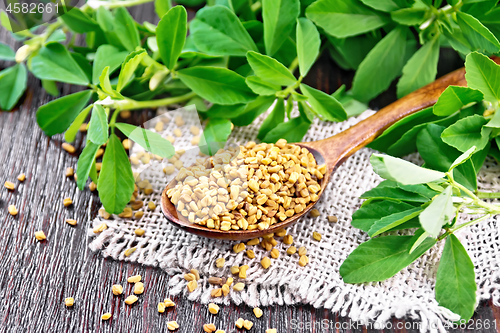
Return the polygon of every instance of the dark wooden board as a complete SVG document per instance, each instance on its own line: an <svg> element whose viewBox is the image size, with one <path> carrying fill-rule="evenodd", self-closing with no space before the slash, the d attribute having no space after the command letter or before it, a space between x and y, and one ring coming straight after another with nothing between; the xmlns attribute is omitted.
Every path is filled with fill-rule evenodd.
<svg viewBox="0 0 500 333"><path fill-rule="evenodd" d="M163 314L157 312L157 303L168 296L168 275L160 269L106 259L89 250L86 229L100 206L97 195L87 190L81 192L77 190L74 180L65 177L65 168L76 165L77 157L61 150L62 134L48 139L37 126L35 115L37 108L51 99L42 89L39 81L30 76L28 93L14 112L0 112L0 184L7 180L13 181L18 185L12 193L1 186L0 195L0 332L166 332L168 320L176 320L180 325L179 332L202 332L202 324L214 322L219 329L235 332L234 322L240 317L252 320L255 324L250 332L264 332L268 328L276 328L281 332L418 332L417 323L407 319L391 320L394 327L408 325L414 329L394 329L376 330L351 324L351 320L325 310L306 306L276 306L264 308L264 316L256 320L248 306L222 306L218 316L210 315L206 306L179 298L174 298L177 306ZM325 54L306 81L331 93L342 83L352 79L352 73L338 70ZM131 294L131 286L126 281L127 275L142 274L146 291L133 306L124 305L124 296L112 296L111 285L118 283L124 285L126 295ZM500 309L487 302L482 302L474 317L477 323L489 320L491 327L487 329L449 330L453 332L500 332L495 329L493 320L500 320ZM152 5L133 9L134 16L141 22L153 17ZM17 217L10 216L6 210L9 204L15 204L20 212ZM34 234L38 230L44 230L48 240L41 242L35 241ZM0 30L0 40L11 45L15 44L4 30ZM69 309L64 306L64 298L70 296L75 297L75 305ZM103 312L112 312L113 318L105 323L100 318ZM61 203L66 196L74 200L73 206L66 208ZM79 220L75 228L63 222L67 217ZM66 85L62 87L62 94L74 92L77 88ZM22 172L28 177L23 184L15 179ZM385 101L378 102L374 107L380 107L392 100L388 96ZM79 134L75 146L81 150L82 138ZM137 117L147 117L146 112ZM6 64L0 62L0 69ZM317 323L311 329L310 323Z"/></svg>

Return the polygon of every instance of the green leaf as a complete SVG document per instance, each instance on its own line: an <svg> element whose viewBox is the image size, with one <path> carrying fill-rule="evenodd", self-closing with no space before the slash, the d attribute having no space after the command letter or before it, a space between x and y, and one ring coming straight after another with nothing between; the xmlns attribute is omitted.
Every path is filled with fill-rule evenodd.
<svg viewBox="0 0 500 333"><path fill-rule="evenodd" d="M218 104L228 105L240 103L247 103L255 99L255 95L247 86L243 77L227 68L209 67L200 66L196 67L186 68L178 71L178 75L181 81L197 94L210 102Z"/></svg>
<svg viewBox="0 0 500 333"><path fill-rule="evenodd" d="M147 52L143 49L132 52L127 56L122 64L120 73L118 79L118 83L116 89L117 92L120 92L130 81L133 77L135 71L141 62L143 58L147 55Z"/></svg>
<svg viewBox="0 0 500 333"><path fill-rule="evenodd" d="M268 56L258 53L251 51L249 51L246 56L247 60L252 68L255 74L263 80L277 85L284 86L295 84L297 80L289 70L283 65L276 60Z"/></svg>
<svg viewBox="0 0 500 333"><path fill-rule="evenodd" d="M380 11L391 12L401 8L400 4L398 4L398 1L388 0L361 0L364 4L373 8Z"/></svg>
<svg viewBox="0 0 500 333"><path fill-rule="evenodd" d="M129 13L126 8L122 7L117 7L115 14L114 29L118 38L121 42L124 47L130 52L134 51L136 48L141 46L141 43L138 30L136 24L134 20Z"/></svg>
<svg viewBox="0 0 500 333"><path fill-rule="evenodd" d="M112 74L122 63L127 56L129 52L121 52L116 48L111 45L106 44L99 46L96 52L93 64L92 79L93 84L99 84L99 77L105 67L109 66L109 74Z"/></svg>
<svg viewBox="0 0 500 333"><path fill-rule="evenodd" d="M171 158L175 154L175 150L170 141L166 140L159 134L149 130L129 124L123 123L116 123L116 127L126 136L131 140L138 144L147 151L160 156L164 158Z"/></svg>
<svg viewBox="0 0 500 333"><path fill-rule="evenodd" d="M482 93L478 90L473 89L468 87L454 86L448 86L445 90L440 96L433 108L433 113L439 116L447 116L452 114L470 103L474 103L482 101L484 97Z"/></svg>
<svg viewBox="0 0 500 333"><path fill-rule="evenodd" d="M42 84L42 86L46 92L55 97L59 96L60 93L58 88L56 82L52 80L41 80Z"/></svg>
<svg viewBox="0 0 500 333"><path fill-rule="evenodd" d="M399 98L400 98L435 80L437 72L437 66L439 55L439 38L436 38L424 44L409 60L403 68L403 74L397 85L397 93Z"/></svg>
<svg viewBox="0 0 500 333"><path fill-rule="evenodd" d="M207 112L207 117L214 118L223 118L228 119L235 118L242 114L245 110L246 105L244 104L230 105L225 105L213 104Z"/></svg>
<svg viewBox="0 0 500 333"><path fill-rule="evenodd" d="M107 66L103 69L102 73L99 78L99 82L102 90L107 94L115 97L120 95L113 90L109 77L109 66Z"/></svg>
<svg viewBox="0 0 500 333"><path fill-rule="evenodd" d="M40 127L45 133L46 135L50 136L64 132L70 125L89 101L92 94L92 90L85 90L80 92L64 96L39 107L39 108L36 114L37 122Z"/></svg>
<svg viewBox="0 0 500 333"><path fill-rule="evenodd" d="M199 145L200 149L204 154L211 155L215 154L218 150L224 148L224 147L231 132L231 122L226 119L210 119L206 125L202 135L200 137Z"/></svg>
<svg viewBox="0 0 500 333"><path fill-rule="evenodd" d="M196 19L190 22L190 31L193 37L196 47L201 51L212 55L231 56L245 56L247 51L259 51L251 37L238 18L231 10L223 6L213 6L211 7L205 7L197 12Z"/></svg>
<svg viewBox="0 0 500 333"><path fill-rule="evenodd" d="M26 68L24 64L20 63L13 66L0 71L0 108L3 110L8 111L12 109L16 104L25 91L27 82L27 73Z"/></svg>
<svg viewBox="0 0 500 333"><path fill-rule="evenodd" d="M476 292L477 288L475 278L474 266L467 252L456 236L452 234L447 238L443 252L440 261L436 277L435 294L439 305L444 307L459 315L464 320L469 320L473 315L476 304Z"/></svg>
<svg viewBox="0 0 500 333"><path fill-rule="evenodd" d="M34 75L40 79L53 80L72 84L85 85L89 84L89 79L85 73L63 45L56 42L47 43L47 44L39 50L38 54L31 59L31 70Z"/></svg>
<svg viewBox="0 0 500 333"><path fill-rule="evenodd" d="M410 26L420 25L425 21L428 11L426 8L418 7L416 8L405 8L394 11L390 13L392 20L400 24Z"/></svg>
<svg viewBox="0 0 500 333"><path fill-rule="evenodd" d="M461 155L459 151L443 142L441 136L445 128L434 124L428 124L418 133L416 144L419 152L424 161L426 166L438 171L447 172L455 160ZM465 186L471 190L475 190L477 187L477 179L474 167L470 160L458 166L453 170L453 174L456 181Z"/></svg>
<svg viewBox="0 0 500 333"><path fill-rule="evenodd" d="M267 134L269 132L279 124L283 123L285 118L285 110L284 99L280 98L276 100L276 104L271 112L266 118L261 125L258 133L257 138L262 140Z"/></svg>
<svg viewBox="0 0 500 333"><path fill-rule="evenodd" d="M338 63L340 67L347 70L352 69L356 70L372 48L382 39L378 35L368 34L361 35L345 38L338 38L328 35L326 36L330 43L329 48L330 54L334 60Z"/></svg>
<svg viewBox="0 0 500 333"><path fill-rule="evenodd" d="M98 148L101 146L92 142L88 140L83 150L78 159L76 176L77 180L77 185L80 190L83 190L91 172L92 167L95 162L95 158Z"/></svg>
<svg viewBox="0 0 500 333"><path fill-rule="evenodd" d="M154 4L155 6L155 10L157 14L160 19L171 9L172 5L172 1L170 0L155 0Z"/></svg>
<svg viewBox="0 0 500 333"><path fill-rule="evenodd" d="M486 56L476 52L471 52L466 58L465 66L466 70L465 78L469 87L475 89L479 90L483 93L486 100L495 103L500 101L500 80L497 79L500 77L500 66Z"/></svg>
<svg viewBox="0 0 500 333"><path fill-rule="evenodd" d="M372 200L364 202L362 206L352 215L352 220L351 225L356 228L368 232L374 223L380 220L385 217L415 208L413 205L404 202L388 199L381 200Z"/></svg>
<svg viewBox="0 0 500 333"><path fill-rule="evenodd" d="M98 181L97 187L100 199L106 211L110 213L117 214L121 213L129 201L131 196L134 191L134 186L135 182L128 156L120 140L115 134L111 134L103 158L102 165Z"/></svg>
<svg viewBox="0 0 500 333"><path fill-rule="evenodd" d="M459 151L464 152L473 146L476 146L478 150L482 150L489 141L489 134L492 130L489 128L482 128L488 122L482 115L474 115L459 120L444 130L441 136L444 142L458 149Z"/></svg>
<svg viewBox="0 0 500 333"><path fill-rule="evenodd" d="M417 234L414 236L389 236L374 238L366 242L359 245L348 257L341 266L339 271L345 283L360 283L385 280L393 276L398 272L409 265L418 258L435 244L435 239L427 238L411 255L409 251L416 240L421 235Z"/></svg>
<svg viewBox="0 0 500 333"><path fill-rule="evenodd" d="M88 128L87 139L94 143L98 145L103 145L108 139L108 122L107 115L103 107L99 104L95 104L92 109L92 113Z"/></svg>
<svg viewBox="0 0 500 333"><path fill-rule="evenodd" d="M274 143L280 139L285 139L289 142L301 142L304 136L307 132L311 124L311 122L307 120L302 117L298 117L290 119L286 122L282 122L268 132L267 133L262 140L263 142Z"/></svg>
<svg viewBox="0 0 500 333"><path fill-rule="evenodd" d="M308 101L311 105L313 110L320 118L331 121L343 121L347 119L347 115L341 104L334 97L314 88L311 87L304 84L300 84L301 91L304 95L308 97Z"/></svg>
<svg viewBox="0 0 500 333"><path fill-rule="evenodd" d="M246 83L251 90L256 94L265 96L274 95L276 92L281 90L281 86L268 82L264 81L264 80L257 76L248 76L245 80Z"/></svg>
<svg viewBox="0 0 500 333"><path fill-rule="evenodd" d="M300 4L299 0L262 0L262 16L264 27L264 41L266 54L270 56L274 55L280 48L284 42L287 36L289 36L298 17L300 12Z"/></svg>
<svg viewBox="0 0 500 333"><path fill-rule="evenodd" d="M431 190L425 185L420 184L416 185L403 185L393 181L385 180L376 187L364 193L359 197L362 199L377 199L381 200L384 199L404 201L409 202L413 202L424 203L428 201L437 193L435 191ZM417 187L417 185L420 192L412 191L406 189L408 188ZM429 197L428 195L423 195L430 193L433 194ZM424 193L419 193L424 191Z"/></svg>
<svg viewBox="0 0 500 333"><path fill-rule="evenodd" d="M320 0L311 4L306 11L306 17L313 21L317 25L325 30L329 34L338 38L343 38L357 35L377 29L386 25L390 20L388 16L381 13L378 13L356 0Z"/></svg>
<svg viewBox="0 0 500 333"><path fill-rule="evenodd" d="M76 7L72 7L68 6L65 9L64 15L59 16L61 19L69 29L77 33L82 34L87 33L91 31L99 31L100 28L96 21L80 9Z"/></svg>
<svg viewBox="0 0 500 333"><path fill-rule="evenodd" d="M247 104L244 111L240 115L235 118L232 118L232 123L236 126L247 126L253 122L257 117L268 110L274 102L275 98L274 96L259 96L253 101Z"/></svg>
<svg viewBox="0 0 500 333"><path fill-rule="evenodd" d="M75 139L80 127L83 124L93 106L92 104L82 110L69 127L65 132L65 133L64 137L66 142L73 142Z"/></svg>
<svg viewBox="0 0 500 333"><path fill-rule="evenodd" d="M363 102L367 102L380 93L386 90L394 79L400 74L403 67L406 47L406 28L398 27L389 33L370 51L365 59L361 63L354 77L352 91L354 97Z"/></svg>
<svg viewBox="0 0 500 333"><path fill-rule="evenodd" d="M11 48L11 47L6 44L2 43L0 43L0 60L10 61L14 61L15 59L15 53Z"/></svg>
<svg viewBox="0 0 500 333"><path fill-rule="evenodd" d="M158 47L162 61L168 69L173 70L181 53L185 43L187 30L187 12L183 6L175 6L164 15L158 24L156 31Z"/></svg>
<svg viewBox="0 0 500 333"><path fill-rule="evenodd" d="M297 21L296 37L297 45L297 52L299 64L299 69L301 77L305 77L316 60L319 54L321 42L320 36L318 30L312 22L306 18L299 18Z"/></svg>
<svg viewBox="0 0 500 333"><path fill-rule="evenodd" d="M378 154L375 153L369 158L375 172L383 178L399 182L405 185L418 184L426 183L443 178L446 175L442 172L423 168L404 160L390 156Z"/></svg>
<svg viewBox="0 0 500 333"><path fill-rule="evenodd" d="M430 205L426 207L419 217L420 224L426 232L434 238L438 237L443 225L447 224L455 215L457 209L453 206L452 197L452 187L448 186L446 189L433 199Z"/></svg>
<svg viewBox="0 0 500 333"><path fill-rule="evenodd" d="M469 42L474 49L481 51L485 51L491 53L497 53L500 48L500 44L497 38L478 20L474 17L464 12L459 11L456 13L457 21L465 37Z"/></svg>
<svg viewBox="0 0 500 333"><path fill-rule="evenodd" d="M474 154L476 151L477 150L475 146L472 146L472 147L462 154L454 161L450 167L450 171L451 170L460 165L464 163L471 158L472 154Z"/></svg>
<svg viewBox="0 0 500 333"><path fill-rule="evenodd" d="M379 235L387 231L389 231L418 216L424 209L420 207L413 207L407 210L386 216L379 220L374 223L371 227L368 232L369 236L372 237Z"/></svg>

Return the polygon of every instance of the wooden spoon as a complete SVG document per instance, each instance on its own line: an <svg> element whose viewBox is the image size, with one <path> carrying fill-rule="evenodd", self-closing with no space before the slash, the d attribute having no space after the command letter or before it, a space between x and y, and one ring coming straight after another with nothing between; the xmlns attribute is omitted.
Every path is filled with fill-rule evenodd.
<svg viewBox="0 0 500 333"><path fill-rule="evenodd" d="M406 116L433 105L444 90L450 85L466 86L465 69L461 68L444 76L387 106L368 118L343 132L329 138L312 142L295 143L311 151L315 157L319 165L326 163L327 171L321 182L321 190L318 194L322 194L333 172L351 155L377 138L385 129ZM176 209L169 199L166 193L169 186L174 186L175 182L171 182L162 193L162 210L167 220L183 230L202 236L210 238L232 240L244 240L259 237L291 225L296 222L312 208L316 202L310 203L302 213L293 216L281 222L271 225L267 230L236 230L224 231L212 229L178 218ZM494 60L500 63L500 57Z"/></svg>

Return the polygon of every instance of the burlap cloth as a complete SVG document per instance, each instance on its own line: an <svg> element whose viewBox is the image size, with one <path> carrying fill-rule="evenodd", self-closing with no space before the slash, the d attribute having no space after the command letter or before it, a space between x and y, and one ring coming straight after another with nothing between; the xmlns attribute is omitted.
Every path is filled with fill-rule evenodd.
<svg viewBox="0 0 500 333"><path fill-rule="evenodd" d="M259 263L262 257L270 255L259 246L250 246L256 253L255 259L250 259L242 252L236 254L231 250L235 242L206 239L179 230L167 222L161 213L160 202L161 191L173 176L164 176L163 167L169 163L152 158L150 163L134 166L134 170L153 184L154 193L150 195L139 194L144 203L152 201L158 204L154 212L144 207L144 216L139 219L122 219L115 216L106 222L109 228L96 236L89 228L90 248L106 257L160 267L170 275L170 295L182 294L191 301L247 304L252 307L273 305L310 304L315 307L322 307L361 322L383 325L393 316L400 318L407 316L421 322L421 331L445 332L447 321L458 318L448 310L439 306L435 299L434 288L437 265L444 241L434 247L414 263L385 282L356 285L345 284L339 274L339 266L357 246L368 239L367 234L350 226L352 213L361 205L360 195L378 184L382 180L372 170L369 160L372 150L364 148L351 157L337 169L317 205L322 216L315 218L306 216L287 231L294 238L294 245L307 247L310 263L305 267L298 266L298 254L290 256L285 253L287 246L279 242L280 257L272 260L271 268L264 270ZM495 305L499 305L499 233L496 217L466 229L458 235L468 252L475 266L478 301L492 298ZM232 277L229 268L234 265L239 266L249 264L245 289L240 292L230 292L228 296L216 299L210 297L212 287L207 281L209 276ZM146 128L153 128L158 120L182 115L186 122L181 128L182 136L176 139L174 147L188 151L183 157L188 166L190 151L192 159L197 153L197 148L191 144L190 125L201 126L195 111L183 110L169 112L153 119L146 124ZM374 112L367 111L361 115L341 123L315 121L304 138L305 142L329 137L344 130L370 115ZM488 160L478 176L479 188L488 191L499 191L499 166L492 160ZM247 127L235 128L229 140L234 143L244 143L255 138L263 116ZM183 275L193 268L198 269L202 277L196 290L188 294ZM165 137L172 134L177 125L171 120L160 133ZM226 261L224 268L216 268L215 261L222 256ZM134 230L139 227L147 230L143 237L135 236ZM123 251L133 246L138 249L127 258ZM313 231L321 233L323 238L319 242L312 239ZM328 223L327 215L338 216L338 223ZM93 227L104 221L99 216L91 222ZM133 145L131 156L143 149L137 145ZM414 154L409 160L419 161Z"/></svg>

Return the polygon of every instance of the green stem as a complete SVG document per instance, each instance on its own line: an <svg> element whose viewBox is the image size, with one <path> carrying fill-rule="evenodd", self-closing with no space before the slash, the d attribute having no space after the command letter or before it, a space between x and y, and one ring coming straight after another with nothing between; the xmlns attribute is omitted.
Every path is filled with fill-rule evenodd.
<svg viewBox="0 0 500 333"><path fill-rule="evenodd" d="M500 192L486 192L476 191L476 194L478 198L483 199L489 199L500 198Z"/></svg>
<svg viewBox="0 0 500 333"><path fill-rule="evenodd" d="M117 110L128 110L148 108L155 108L168 105L181 103L191 99L197 95L193 91L184 95L179 96L147 101L137 101L128 99L119 103L115 106Z"/></svg>
<svg viewBox="0 0 500 333"><path fill-rule="evenodd" d="M254 12L259 11L257 10L261 9L262 5L261 1L256 1L255 3L251 5L251 10Z"/></svg>
<svg viewBox="0 0 500 333"><path fill-rule="evenodd" d="M130 7L146 3L152 2L155 0L125 0L123 1L110 2L104 1L96 1L96 4L98 4L103 7L110 9L121 7Z"/></svg>
<svg viewBox="0 0 500 333"><path fill-rule="evenodd" d="M298 66L299 63L298 58L297 56L291 63L289 67L288 66L289 71L293 73Z"/></svg>
<svg viewBox="0 0 500 333"><path fill-rule="evenodd" d="M486 214L486 215L468 222L460 225L454 228L449 230L449 233L453 233L461 229L462 228L478 223L492 216L491 214Z"/></svg>
<svg viewBox="0 0 500 333"><path fill-rule="evenodd" d="M114 132L114 129L117 117L120 112L121 111L117 109L116 108L113 112L112 116L110 120L109 126L110 126L113 132Z"/></svg>

